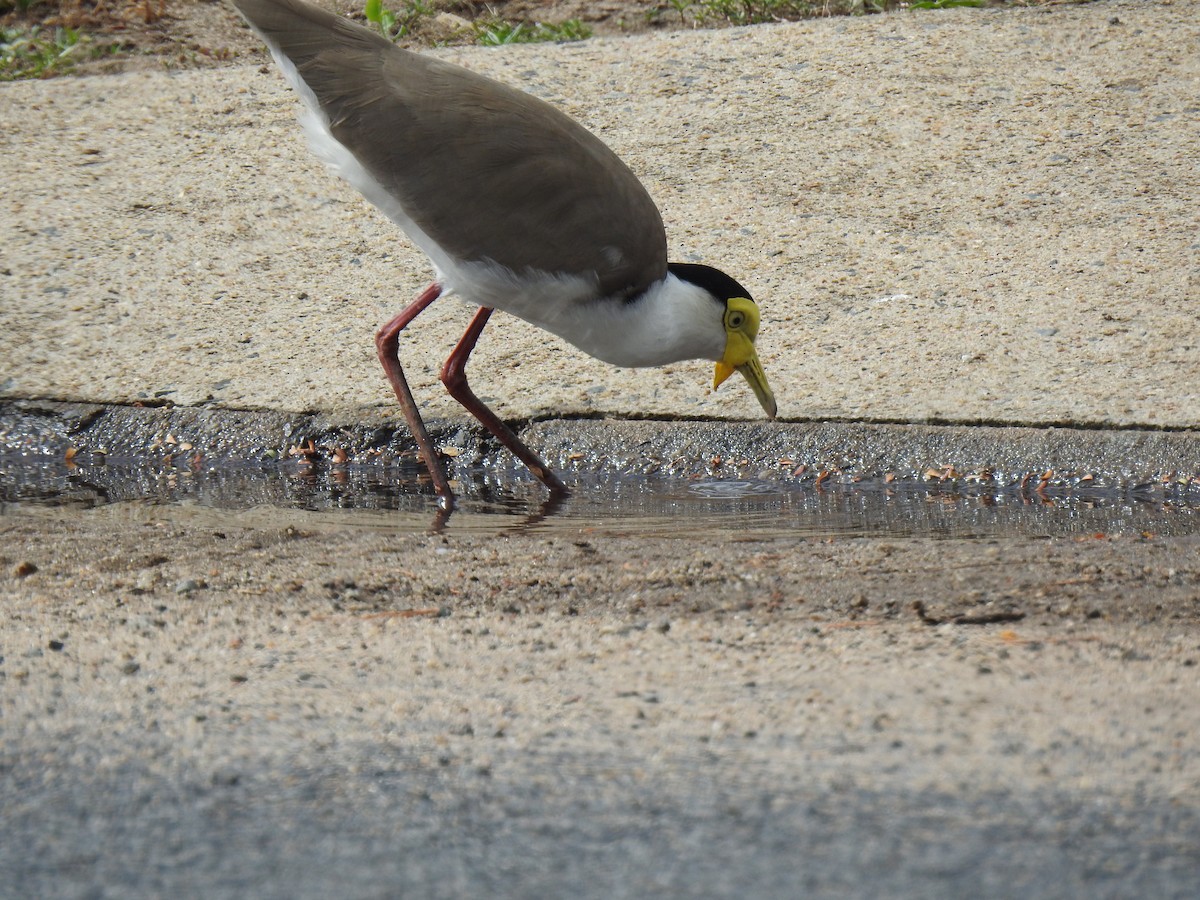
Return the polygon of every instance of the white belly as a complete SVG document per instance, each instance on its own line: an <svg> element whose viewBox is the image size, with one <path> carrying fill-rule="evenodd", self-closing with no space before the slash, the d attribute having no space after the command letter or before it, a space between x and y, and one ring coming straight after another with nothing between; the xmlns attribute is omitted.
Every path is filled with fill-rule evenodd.
<svg viewBox="0 0 1200 900"><path fill-rule="evenodd" d="M705 292L670 275L633 302L597 296L598 282L594 277L531 271L517 273L489 261L462 262L453 258L412 220L396 197L392 196L330 132L313 99L302 122L314 152L398 226L428 256L444 288L473 303L506 311L558 336L592 356L610 364L627 367L655 366L695 358L720 360L724 347L724 334L720 323L722 311ZM286 59L275 57L302 95L309 91Z"/></svg>

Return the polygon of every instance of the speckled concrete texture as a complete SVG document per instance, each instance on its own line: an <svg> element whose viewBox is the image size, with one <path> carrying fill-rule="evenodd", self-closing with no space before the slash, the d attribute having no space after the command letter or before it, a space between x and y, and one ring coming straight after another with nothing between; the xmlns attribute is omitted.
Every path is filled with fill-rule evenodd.
<svg viewBox="0 0 1200 900"><path fill-rule="evenodd" d="M445 521L418 485L401 509L342 509L342 499L385 478L392 497L410 444L374 355L373 331L423 287L429 270L400 234L309 155L294 120L298 104L270 65L0 85L0 457L0 562L0 823L0 894L25 897L656 897L1194 897L1200 853L1200 537L1196 536L1200 411L1200 222L1200 35L1195 2L1102 2L896 15L567 45L437 52L547 97L602 134L633 166L662 206L675 258L722 264L752 289L766 310L759 348L789 424L769 424L742 383L711 393L708 363L637 372L607 368L520 322L496 316L471 366L476 389L506 417L538 419L523 432L571 480L595 473L613 488L542 505L543 489L486 468L492 447L444 395L435 373L472 311L454 300L435 305L406 337L402 353L440 444L452 446L468 506ZM612 512L657 472L740 490L779 481L761 503L778 523L761 531L724 504L662 495L635 526ZM229 458L273 475L264 493L192 503ZM931 486L911 501L883 476L884 527L863 534L857 479L874 471ZM741 418L747 422L566 420L594 414ZM316 509L292 508L300 488L324 493ZM533 502L484 515L512 495ZM120 457L139 468L124 491Z"/></svg>
<svg viewBox="0 0 1200 900"><path fill-rule="evenodd" d="M52 511L1 522L0 585L5 593L0 814L16 840L0 841L0 868L11 896L416 897L959 897L1192 897L1200 854L1196 607L1200 541L1129 536L995 542L908 540L658 540L594 531L442 537L322 524L320 515L258 512L257 523L203 509L113 503L88 513ZM955 624L955 616L1015 612L995 626Z"/></svg>
<svg viewBox="0 0 1200 900"><path fill-rule="evenodd" d="M1200 31L1190 3L1122 2L1021 10L912 13L561 45L436 51L448 58L547 98L603 136L640 175L664 212L673 258L718 264L744 281L765 308L759 348L785 418L1200 426L1200 166ZM298 102L271 67L245 67L6 84L0 96L0 395L106 402L153 400L288 410L391 410L393 402L374 356L373 331L423 287L430 270L400 232L311 157L294 120ZM613 370L523 323L498 315L472 360L472 383L507 418L563 412L761 418L755 399L740 382L710 392L710 365L698 361L647 371ZM423 316L405 337L401 353L427 415L463 416L436 381L437 369L471 314L464 304L445 300Z"/></svg>

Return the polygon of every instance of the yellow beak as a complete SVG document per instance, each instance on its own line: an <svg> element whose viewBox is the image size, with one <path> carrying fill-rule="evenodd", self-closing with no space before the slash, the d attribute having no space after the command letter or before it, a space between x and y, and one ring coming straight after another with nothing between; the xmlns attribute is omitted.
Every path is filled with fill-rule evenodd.
<svg viewBox="0 0 1200 900"><path fill-rule="evenodd" d="M776 418L777 410L776 402L756 353L751 345L748 358L739 364L732 364L727 361L731 354L727 352L726 359L716 363L713 389L715 390L736 371L740 371L747 380L767 415L772 420Z"/></svg>

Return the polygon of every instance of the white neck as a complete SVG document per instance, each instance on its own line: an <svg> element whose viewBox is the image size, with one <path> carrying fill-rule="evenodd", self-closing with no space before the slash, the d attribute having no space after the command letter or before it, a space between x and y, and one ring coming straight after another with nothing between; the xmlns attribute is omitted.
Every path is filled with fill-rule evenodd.
<svg viewBox="0 0 1200 900"><path fill-rule="evenodd" d="M642 297L629 303L607 299L521 309L517 314L558 335L596 358L617 366L632 367L658 366L689 359L721 360L725 347L725 334L722 322L723 310L706 290L669 274L664 280L651 286Z"/></svg>

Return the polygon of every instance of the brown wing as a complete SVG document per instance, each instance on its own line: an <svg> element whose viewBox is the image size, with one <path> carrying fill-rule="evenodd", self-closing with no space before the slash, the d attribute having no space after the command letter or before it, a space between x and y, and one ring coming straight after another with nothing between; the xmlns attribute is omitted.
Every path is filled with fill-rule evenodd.
<svg viewBox="0 0 1200 900"><path fill-rule="evenodd" d="M266 41L291 60L329 121L331 132L400 203L412 220L446 251L463 260L491 259L518 272L527 267L555 273L596 274L602 295L639 291L666 275L666 239L659 211L637 178L603 142L548 103L449 63L403 50L380 36L331 13L294 0L234 0L237 6Z"/></svg>

